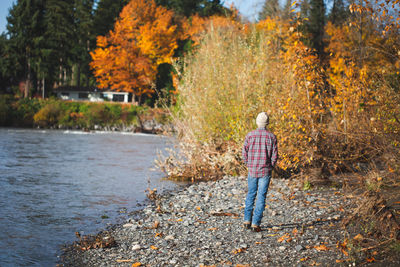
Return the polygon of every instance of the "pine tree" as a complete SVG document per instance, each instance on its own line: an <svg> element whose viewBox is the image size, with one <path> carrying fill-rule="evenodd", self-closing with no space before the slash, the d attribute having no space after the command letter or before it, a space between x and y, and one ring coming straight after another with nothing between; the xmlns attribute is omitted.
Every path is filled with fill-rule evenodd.
<svg viewBox="0 0 400 267"><path fill-rule="evenodd" d="M325 18L325 5L323 0L310 0L310 12L308 26L308 31L310 34L311 40L311 46L316 50L317 54L322 55L324 50L324 45L323 38L324 34Z"/></svg>
<svg viewBox="0 0 400 267"><path fill-rule="evenodd" d="M334 0L332 8L328 17L328 20L332 22L335 25L340 25L344 22L346 21L350 14L348 9L345 5L344 1L342 0Z"/></svg>
<svg viewBox="0 0 400 267"><path fill-rule="evenodd" d="M83 74L85 80L86 86L89 86L90 79L92 76L89 64L91 62L90 51L94 49L96 37L94 33L93 16L93 10L94 0L75 0L74 7L74 25L75 27L74 32L75 34L73 50L72 78L71 85L81 86L81 74Z"/></svg>
<svg viewBox="0 0 400 267"><path fill-rule="evenodd" d="M209 16L217 14L224 14L227 10L222 4L220 0L200 0L196 1L190 0L156 0L157 4L165 7L172 10L177 14L183 16L189 17L195 14L202 16Z"/></svg>
<svg viewBox="0 0 400 267"><path fill-rule="evenodd" d="M278 0L265 0L263 7L260 13L259 14L259 20L263 20L268 17L280 17L282 12L282 11L280 7L279 2Z"/></svg>
<svg viewBox="0 0 400 267"><path fill-rule="evenodd" d="M286 20L291 19L292 2L292 0L286 0L286 2L282 11L282 19Z"/></svg>
<svg viewBox="0 0 400 267"><path fill-rule="evenodd" d="M13 65L12 58L9 53L9 41L4 33L0 35L0 91L6 91L6 88L11 85L12 77L13 77L12 73Z"/></svg>
<svg viewBox="0 0 400 267"><path fill-rule="evenodd" d="M303 33L302 41L308 46L314 49L318 55L323 55L324 49L324 45L323 38L324 34L325 18L325 5L323 0L305 0L301 3L300 10L300 19L302 20L302 24L299 26L299 30Z"/></svg>
<svg viewBox="0 0 400 267"><path fill-rule="evenodd" d="M113 29L115 23L123 7L130 1L126 0L101 0L97 2L97 6L94 11L93 23L94 27L94 32L95 36L104 36L109 33L109 31Z"/></svg>
<svg viewBox="0 0 400 267"><path fill-rule="evenodd" d="M43 39L42 34L44 30L44 0L21 0L12 6L12 7L7 18L7 31L9 38L9 49L10 57L13 57L17 64L13 66L16 70L13 72L17 75L18 79L25 79L24 97L28 97L32 87L34 76L34 70L40 62L41 55L39 47L43 44Z"/></svg>
<svg viewBox="0 0 400 267"><path fill-rule="evenodd" d="M75 37L74 28L73 12L74 8L74 0L67 0L63 1L55 0L46 0L46 13L45 18L47 26L43 36L45 37L48 52L47 63L52 65L52 78L58 80L58 85L63 85L67 83L68 72L71 68L70 65L72 58L73 41Z"/></svg>

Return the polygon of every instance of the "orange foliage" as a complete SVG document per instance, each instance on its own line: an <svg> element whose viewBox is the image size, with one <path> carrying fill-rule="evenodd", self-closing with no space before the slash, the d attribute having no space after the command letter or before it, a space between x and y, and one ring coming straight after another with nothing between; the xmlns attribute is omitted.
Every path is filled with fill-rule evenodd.
<svg viewBox="0 0 400 267"><path fill-rule="evenodd" d="M198 45L200 43L201 39L207 32L213 28L217 28L222 27L222 28L231 27L240 29L244 26L237 19L237 13L233 11L233 15L229 17L223 16L219 16L215 15L210 17L201 17L197 15L192 16L189 21L185 25L185 31L188 35L194 42L195 45Z"/></svg>
<svg viewBox="0 0 400 267"><path fill-rule="evenodd" d="M107 36L98 36L97 41L98 48L91 54L93 60L90 64L94 71L98 83L101 88L105 88L109 87L114 90L132 92L137 95L149 94L153 93L152 84L155 79L157 66L163 63L170 63L174 51L177 47L177 41L181 36L173 22L173 12L168 10L163 7L158 7L153 0L134 0L124 7L114 28Z"/></svg>

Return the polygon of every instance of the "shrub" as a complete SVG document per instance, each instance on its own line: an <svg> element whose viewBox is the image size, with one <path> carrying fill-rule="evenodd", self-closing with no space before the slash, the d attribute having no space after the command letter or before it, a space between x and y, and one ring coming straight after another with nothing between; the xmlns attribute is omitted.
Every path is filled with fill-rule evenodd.
<svg viewBox="0 0 400 267"><path fill-rule="evenodd" d="M13 103L12 104L12 124L15 126L22 126L26 127L29 126L33 126L34 122L34 115L40 110L42 106L45 102L37 99L22 98Z"/></svg>
<svg viewBox="0 0 400 267"><path fill-rule="evenodd" d="M52 101L48 103L35 114L33 118L35 123L43 127L50 127L55 125L59 123L59 119L62 115L64 111L63 112L62 104L58 101Z"/></svg>
<svg viewBox="0 0 400 267"><path fill-rule="evenodd" d="M259 111L267 111L272 118L269 127L278 137L280 159L278 168L288 173L297 171L304 167L320 171L312 172L321 176L326 173L353 169L354 164L361 161L380 160L386 149L397 151L400 144L400 100L396 91L375 69L358 65L356 59L348 58L344 61L337 58L336 47L330 47L332 58L327 61L327 69L322 68L320 59L307 47L301 41L301 35L288 25L268 19L257 24L255 28L246 28L242 31L235 28L212 28L203 39L196 52L186 57L183 63L183 74L178 75L179 108L174 114L174 121L179 132L179 147L184 156L180 158L173 153L164 161L158 161L168 175L176 177L188 175L196 179L211 179L226 174L239 173L245 170L241 162L241 148L245 135L256 127L255 118ZM344 51L351 51L349 46Z"/></svg>
<svg viewBox="0 0 400 267"><path fill-rule="evenodd" d="M11 97L7 95L0 95L0 126L5 126L9 125L11 118L12 109L11 108Z"/></svg>

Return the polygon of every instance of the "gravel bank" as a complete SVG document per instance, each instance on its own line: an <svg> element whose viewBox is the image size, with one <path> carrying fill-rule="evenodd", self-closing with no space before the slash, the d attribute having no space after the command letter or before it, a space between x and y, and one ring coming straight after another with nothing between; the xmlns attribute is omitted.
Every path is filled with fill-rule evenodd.
<svg viewBox="0 0 400 267"><path fill-rule="evenodd" d="M83 251L69 247L62 257L62 265L67 266L130 266L139 262L144 266L198 266L205 265L228 266L240 264L251 266L305 266L321 264L325 266L343 265L345 255L336 248L338 242L344 239L343 232L339 225L349 202L343 198L341 192L336 189L301 191L291 188L288 181L281 179L273 179L267 196L267 206L261 226L264 231L257 233L242 228L242 215L244 207L244 200L247 188L246 179L242 177L227 177L219 181L194 184L179 191L165 194L144 209L138 219L131 218L124 224L116 226L109 231L116 242L116 247Z"/></svg>

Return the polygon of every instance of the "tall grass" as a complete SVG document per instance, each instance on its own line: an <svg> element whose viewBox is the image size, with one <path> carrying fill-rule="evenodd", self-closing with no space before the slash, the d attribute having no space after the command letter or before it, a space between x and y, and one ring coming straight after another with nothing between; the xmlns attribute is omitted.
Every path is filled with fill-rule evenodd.
<svg viewBox="0 0 400 267"><path fill-rule="evenodd" d="M261 111L267 111L272 119L269 128L278 136L280 156L279 169L288 173L296 172L305 167L320 169L315 175L331 174L345 170L351 170L361 161L376 159L384 154L383 150L397 153L399 142L399 125L395 118L399 115L400 102L393 90L377 76L368 76L363 68L356 69L352 63L339 77L339 83L331 83L329 71L322 68L320 60L300 41L301 35L288 25L267 19L258 25L241 29L237 27L210 28L196 51L184 58L183 67L178 86L179 97L178 110L175 114L174 121L179 133L179 144L182 158L173 153L168 158L157 162L169 176L197 179L211 179L227 174L245 173L245 169L241 162L241 149L245 135L255 127L255 117Z"/></svg>

